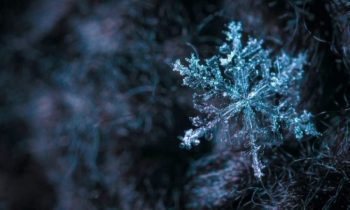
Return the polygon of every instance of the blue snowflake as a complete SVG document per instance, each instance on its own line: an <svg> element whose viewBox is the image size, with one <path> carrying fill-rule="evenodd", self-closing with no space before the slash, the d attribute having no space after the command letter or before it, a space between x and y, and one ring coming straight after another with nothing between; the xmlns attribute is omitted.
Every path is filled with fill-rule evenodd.
<svg viewBox="0 0 350 210"><path fill-rule="evenodd" d="M297 112L296 107L299 102L300 81L303 76L303 66L307 60L305 54L300 54L294 59L282 52L273 59L270 58L270 51L262 47L263 41L249 37L245 47L242 43L242 28L240 23L231 22L225 32L226 42L219 49L219 54L207 59L203 63L194 55L186 59L188 65L184 67L178 59L174 65L174 70L179 72L184 77L183 84L198 91L193 95L194 107L204 115L192 118L193 125L198 128L187 130L182 140L182 146L189 148L200 143L200 138L213 133L220 133L220 140L233 142L237 139L244 140L249 146L252 158L252 165L255 176L259 178L263 175L262 171L264 167L259 158L259 149L267 143L277 139L282 139L282 130L290 130L300 140L305 134L315 136L319 135L313 124L310 122L312 115L305 110L301 113Z"/></svg>

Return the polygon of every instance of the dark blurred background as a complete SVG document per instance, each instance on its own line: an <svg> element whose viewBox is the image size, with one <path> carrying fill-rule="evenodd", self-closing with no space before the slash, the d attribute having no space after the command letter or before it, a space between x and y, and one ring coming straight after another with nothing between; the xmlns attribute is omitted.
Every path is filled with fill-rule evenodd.
<svg viewBox="0 0 350 210"><path fill-rule="evenodd" d="M350 108L350 3L346 0L315 1L309 0L217 0L114 0L1 0L0 8L0 210L54 210L186 209L350 209L350 141L349 136ZM239 148L216 142L203 141L199 146L189 151L179 147L179 138L191 125L189 118L197 114L192 106L192 90L181 86L181 77L172 70L172 63L177 59L183 59L196 50L202 58L215 54L217 47L224 39L222 32L228 22L234 20L243 22L245 33L265 40L265 45L276 52L285 51L293 55L306 51L308 55L301 107L305 107L315 114L314 122L323 135L319 138L307 138L297 143L290 135L286 137L289 141L277 147L267 148L262 158L267 168L261 183L253 177L249 161Z"/></svg>

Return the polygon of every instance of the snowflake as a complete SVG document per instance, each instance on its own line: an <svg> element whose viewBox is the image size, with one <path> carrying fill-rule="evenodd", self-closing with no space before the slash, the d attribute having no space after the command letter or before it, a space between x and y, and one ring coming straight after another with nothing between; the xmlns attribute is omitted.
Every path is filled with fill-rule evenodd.
<svg viewBox="0 0 350 210"><path fill-rule="evenodd" d="M300 114L296 110L299 100L300 81L303 76L303 66L307 60L305 54L300 54L294 59L282 52L273 61L270 57L270 50L262 48L263 41L249 37L245 46L242 45L242 28L240 23L231 22L226 32L226 42L219 49L219 54L205 60L204 64L194 55L186 59L188 65L184 67L178 59L174 65L174 70L179 72L184 77L183 84L198 91L193 96L194 107L205 116L192 117L192 124L198 128L187 130L182 140L182 146L189 148L200 143L200 138L214 132L223 134L220 138L232 142L236 139L241 139L248 144L252 158L252 165L255 176L259 178L263 175L262 170L264 166L259 159L259 150L263 145L276 139L281 139L283 129L292 131L297 139L301 139L305 134L315 136L319 135L313 124L310 122L312 115L305 110Z"/></svg>

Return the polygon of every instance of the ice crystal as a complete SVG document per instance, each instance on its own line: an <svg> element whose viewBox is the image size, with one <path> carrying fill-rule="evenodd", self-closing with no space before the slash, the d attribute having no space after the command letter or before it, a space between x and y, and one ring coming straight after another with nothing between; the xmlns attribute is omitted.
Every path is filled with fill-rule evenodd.
<svg viewBox="0 0 350 210"><path fill-rule="evenodd" d="M300 82L303 76L303 66L306 61L306 54L300 54L294 59L283 52L271 59L269 50L262 47L263 41L249 37L247 42L243 47L242 38L242 28L240 23L231 22L225 32L226 42L219 49L219 54L207 59L203 62L193 54L190 58L185 58L189 65L185 66L178 60L174 63L174 70L179 72L184 77L183 84L197 90L193 97L194 107L204 115L192 119L193 125L198 128L187 130L182 140L182 146L189 148L200 143L200 138L215 131L224 134L219 138L233 142L237 139L242 139L249 144L252 158L252 165L255 176L259 178L263 175L262 171L264 167L259 158L259 149L267 142L271 142L275 139L281 139L283 129L291 131L297 139L301 139L304 135L319 135L311 121L312 115L305 110L299 114L296 109L299 99L299 90Z"/></svg>

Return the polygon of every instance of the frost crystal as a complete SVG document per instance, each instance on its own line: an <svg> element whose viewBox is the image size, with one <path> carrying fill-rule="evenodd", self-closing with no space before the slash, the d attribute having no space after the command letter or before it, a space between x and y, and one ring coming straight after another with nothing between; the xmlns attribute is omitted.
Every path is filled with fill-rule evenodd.
<svg viewBox="0 0 350 210"><path fill-rule="evenodd" d="M186 59L188 65L184 67L178 59L174 65L174 70L179 72L184 77L183 84L198 91L193 95L194 107L204 115L192 119L193 125L198 128L187 130L182 140L182 146L189 148L194 145L198 145L202 136L214 132L224 134L218 137L225 141L233 141L237 139L242 139L249 144L252 157L252 165L255 176L259 178L263 175L262 170L263 166L258 157L260 146L272 141L282 134L283 129L293 132L297 139L301 139L305 135L320 135L310 121L312 116L307 110L300 114L295 110L299 100L300 81L303 76L303 66L307 57L302 53L294 59L282 52L273 61L270 57L270 50L263 49L261 40L249 38L245 46L242 45L241 36L241 23L231 22L226 33L226 42L219 49L219 55L206 59L203 63L194 55Z"/></svg>

